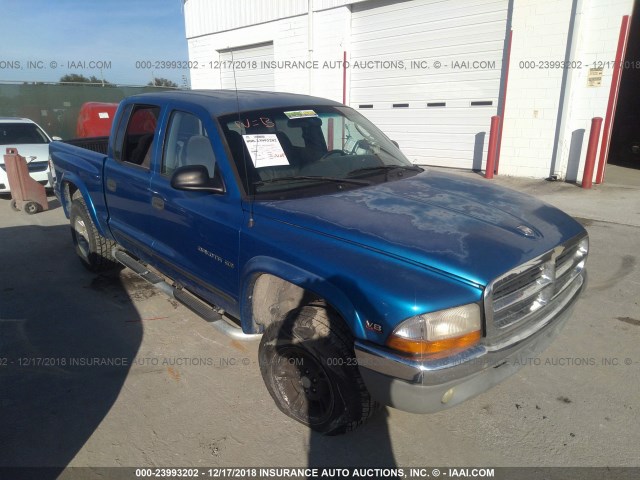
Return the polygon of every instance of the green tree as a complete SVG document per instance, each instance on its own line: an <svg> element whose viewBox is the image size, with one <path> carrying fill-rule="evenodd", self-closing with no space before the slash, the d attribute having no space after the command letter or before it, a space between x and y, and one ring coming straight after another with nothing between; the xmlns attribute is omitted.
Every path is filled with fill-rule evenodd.
<svg viewBox="0 0 640 480"><path fill-rule="evenodd" d="M64 83L84 83L104 85L112 85L108 80L100 79L92 75L91 77L86 77L81 74L71 73L73 74L68 74L64 75L60 78L59 82Z"/></svg>
<svg viewBox="0 0 640 480"><path fill-rule="evenodd" d="M160 78L154 77L153 81L148 83L147 86L160 87L166 87L177 88L178 84L168 79L164 78Z"/></svg>

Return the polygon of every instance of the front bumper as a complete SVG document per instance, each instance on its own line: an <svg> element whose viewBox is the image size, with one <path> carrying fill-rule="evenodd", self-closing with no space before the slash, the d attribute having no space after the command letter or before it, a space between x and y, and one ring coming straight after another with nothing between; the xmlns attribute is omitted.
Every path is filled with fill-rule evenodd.
<svg viewBox="0 0 640 480"><path fill-rule="evenodd" d="M373 344L356 341L355 352L361 374L370 393L375 399L388 406L415 413L433 413L456 405L481 393L501 382L537 357L558 335L572 311L577 299L586 287L586 270L581 273L582 281L575 284L573 293L563 302L553 307L543 321L534 326L531 334L518 336L513 342L497 350L480 344L454 356L441 359L420 361L400 356Z"/></svg>

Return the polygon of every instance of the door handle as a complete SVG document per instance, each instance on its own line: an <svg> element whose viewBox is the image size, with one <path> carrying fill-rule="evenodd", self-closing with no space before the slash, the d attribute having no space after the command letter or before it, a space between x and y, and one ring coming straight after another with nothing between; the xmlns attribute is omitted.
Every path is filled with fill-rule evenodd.
<svg viewBox="0 0 640 480"><path fill-rule="evenodd" d="M155 196L153 196L151 201L153 208L160 210L163 210L164 208L164 201L162 198Z"/></svg>
<svg viewBox="0 0 640 480"><path fill-rule="evenodd" d="M106 185L108 190L112 192L115 192L117 188L117 184L116 181L111 178L107 178L107 182Z"/></svg>

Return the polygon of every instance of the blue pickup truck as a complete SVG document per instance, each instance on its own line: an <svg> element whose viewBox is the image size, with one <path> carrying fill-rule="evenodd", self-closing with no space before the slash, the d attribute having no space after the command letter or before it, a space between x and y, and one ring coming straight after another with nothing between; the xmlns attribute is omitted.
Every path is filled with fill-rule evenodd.
<svg viewBox="0 0 640 480"><path fill-rule="evenodd" d="M382 404L421 414L449 408L497 384L542 350L555 338L585 285L588 236L581 225L563 212L528 196L487 183L413 165L390 139L358 112L335 101L293 94L249 91L176 91L133 96L120 103L110 137L51 143L50 152L55 174L55 191L70 221L73 244L82 263L93 272L123 264L236 339L260 339L259 366L268 390L282 412L324 434L343 433L361 424Z"/></svg>

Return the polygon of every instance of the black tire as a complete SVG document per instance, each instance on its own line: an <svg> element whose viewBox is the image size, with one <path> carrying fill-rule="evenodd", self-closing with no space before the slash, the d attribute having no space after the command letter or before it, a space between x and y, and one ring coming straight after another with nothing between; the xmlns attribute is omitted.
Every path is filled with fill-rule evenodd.
<svg viewBox="0 0 640 480"><path fill-rule="evenodd" d="M334 311L323 306L309 305L290 312L284 320L268 326L260 342L259 360L262 377L270 394L283 413L316 431L328 435L336 435L351 431L366 421L379 406L370 396L361 377L355 359L352 336L343 321Z"/></svg>
<svg viewBox="0 0 640 480"><path fill-rule="evenodd" d="M10 203L11 209L16 212L20 211L20 210L17 206L17 201L14 199L12 199Z"/></svg>
<svg viewBox="0 0 640 480"><path fill-rule="evenodd" d="M27 201L23 206L24 211L28 214L31 215L35 214L41 211L42 209L41 205L36 202L32 201Z"/></svg>
<svg viewBox="0 0 640 480"><path fill-rule="evenodd" d="M114 242L101 236L97 231L89 213L84 198L80 197L73 200L70 210L70 220L72 240L77 254L85 268L92 272L101 272L110 270L115 268L119 265L112 256L112 249L115 245Z"/></svg>

